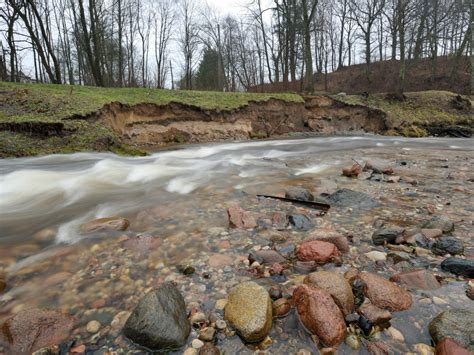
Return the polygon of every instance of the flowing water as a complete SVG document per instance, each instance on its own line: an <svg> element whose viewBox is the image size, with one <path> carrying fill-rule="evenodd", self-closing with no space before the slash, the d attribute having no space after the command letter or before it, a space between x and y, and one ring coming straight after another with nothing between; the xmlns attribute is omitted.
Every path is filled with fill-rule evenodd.
<svg viewBox="0 0 474 355"><path fill-rule="evenodd" d="M0 297L0 320L29 307L46 307L59 309L76 317L75 339L92 349L136 349L124 339L111 322L120 311L130 311L147 290L165 280L176 281L190 307L221 316L223 312L215 309L215 301L224 298L232 286L242 281L255 278L245 270L244 260L252 248L275 247L274 234L284 234L284 245L297 245L308 233L291 230L277 231L267 221L275 211L291 212L297 207L269 200L255 199L257 194L282 194L289 186L302 186L316 193L329 193L343 187L367 193L381 202L381 207L366 212L333 207L325 217L306 212L317 228L329 228L355 236L354 248L341 267L325 266L345 270L354 265L372 271L380 267L387 277L398 267L389 263L381 266L360 258L360 254L374 249L370 239L374 221L380 218L414 228L427 216L427 205L456 221L456 236L464 241L467 254L474 246L472 239L473 200L472 179L474 141L470 139L410 139L367 136L352 137L313 138L188 146L178 150L161 152L139 158L126 158L110 154L86 153L3 160L0 164L0 267L7 274L7 290ZM450 280L439 290L427 292L413 291L416 299L412 310L395 315L392 324L404 334L404 341L392 339L383 333L377 334L397 351L413 351L414 344L431 342L426 330L429 320L441 310L470 302L463 292L464 282ZM403 183L390 184L361 178L351 179L339 176L341 168L353 163L352 159L361 162L368 159L381 159L393 165L397 175L418 180L418 185ZM304 348L314 351L314 345L292 314L276 321L270 335L274 342L269 349L272 353L292 353ZM122 216L131 222L126 232L102 232L86 236L79 227L98 217ZM233 202L261 217L255 230L229 230L226 210ZM236 337L220 336L216 345L229 353L245 353L251 351ZM289 284L300 275L290 270L283 281L263 277L258 281L267 288L276 283ZM82 328L91 319L98 319L103 327L100 336L91 336ZM191 276L182 275L176 267L183 264L192 265L197 271ZM437 257L429 256L421 263L436 270ZM445 301L433 302L433 296ZM342 344L344 353L350 349Z"/></svg>

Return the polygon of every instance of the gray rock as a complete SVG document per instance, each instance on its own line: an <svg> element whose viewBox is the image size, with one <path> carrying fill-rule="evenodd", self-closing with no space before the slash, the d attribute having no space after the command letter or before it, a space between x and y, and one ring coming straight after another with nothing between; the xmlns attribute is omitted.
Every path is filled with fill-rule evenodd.
<svg viewBox="0 0 474 355"><path fill-rule="evenodd" d="M311 221L307 216L300 214L292 214L294 215L289 215L289 221L290 223L296 230L301 231L307 231L313 228L314 226L311 222Z"/></svg>
<svg viewBox="0 0 474 355"><path fill-rule="evenodd" d="M350 207L360 209L371 209L380 206L380 203L367 194L355 191L348 189L340 189L335 192L327 197L328 202L333 205L340 207Z"/></svg>
<svg viewBox="0 0 474 355"><path fill-rule="evenodd" d="M441 229L444 233L448 233L454 230L454 223L444 216L435 216L430 220L426 222L423 226L423 228L436 229Z"/></svg>
<svg viewBox="0 0 474 355"><path fill-rule="evenodd" d="M403 228L394 226L392 227L384 227L379 229L374 232L372 236L372 240L375 245L382 245L386 242L390 244L394 244L397 238L401 236L403 234L404 230Z"/></svg>
<svg viewBox="0 0 474 355"><path fill-rule="evenodd" d="M463 347L471 351L474 351L474 312L466 309L450 309L441 313L432 320L429 326L429 332L435 343L439 342L445 338L451 338Z"/></svg>
<svg viewBox="0 0 474 355"><path fill-rule="evenodd" d="M431 248L432 252L437 255L441 255L442 256L447 254L456 255L464 253L464 247L462 242L457 239L453 237L441 237L434 242Z"/></svg>
<svg viewBox="0 0 474 355"><path fill-rule="evenodd" d="M144 296L133 311L126 323L123 330L124 334L131 340L137 344L152 350L167 350L180 347L185 344L190 332L190 324L187 319L185 303L183 297L172 283L166 282L156 289L151 291Z"/></svg>
<svg viewBox="0 0 474 355"><path fill-rule="evenodd" d="M314 197L311 192L304 188L300 187L293 187L286 190L285 197L291 199L306 201L313 201Z"/></svg>
<svg viewBox="0 0 474 355"><path fill-rule="evenodd" d="M450 272L456 275L460 276L464 276L470 278L474 278L474 260L470 259L464 259L451 257L444 260L441 264L441 269L444 271Z"/></svg>

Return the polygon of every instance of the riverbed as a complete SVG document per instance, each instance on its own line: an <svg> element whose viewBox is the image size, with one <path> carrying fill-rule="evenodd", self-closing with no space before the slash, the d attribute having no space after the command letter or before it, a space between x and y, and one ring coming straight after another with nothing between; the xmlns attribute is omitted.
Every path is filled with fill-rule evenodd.
<svg viewBox="0 0 474 355"><path fill-rule="evenodd" d="M440 278L442 287L435 290L410 290L414 303L408 311L394 313L391 324L403 337L384 331L372 335L373 339L383 341L394 353L415 352L418 344L432 345L427 327L432 318L445 309L458 308L474 309L474 303L465 294L466 281L441 271L438 264L446 258L430 253L417 255L414 248L374 246L370 237L381 221L411 230L419 229L431 216L443 216L454 222L456 228L451 234L463 243L465 257L474 258L473 221L474 217L474 139L431 138L413 139L393 137L362 136L293 139L185 146L172 151L159 152L146 157L128 158L110 154L86 153L3 160L0 166L0 268L6 276L6 289L0 296L0 322L28 308L46 308L58 310L74 317L75 322L69 347L83 346L93 354L115 351L143 351L120 334L124 319L146 292L166 281L173 281L184 296L188 312L204 312L210 321L223 318L222 305L233 286L251 279L268 289L277 286L287 295L306 273L289 265L279 277L270 276L265 269L255 272L248 263L248 256L251 251L274 249L291 259L291 252L314 231L333 231L347 237L350 242L350 252L343 255L341 262L319 266L317 270L333 270L343 273L352 267L380 274L388 278L394 273L420 267L430 270ZM228 354L249 354L259 347L273 354L297 353L306 350L315 353L317 346L301 325L293 308L286 317L275 319L269 335L271 341L258 345L245 343L230 331L218 332L215 342L218 349ZM301 187L322 198L344 188L368 194L378 205L367 209L354 206L332 206L328 213L272 199L257 199L257 195L283 196L291 187ZM392 167L399 180L362 173L357 179L341 176L341 168L374 160ZM95 219L116 216L127 219L130 225L125 231L111 230L84 233L81 226ZM257 225L252 228L229 228L227 209L235 204L254 216ZM311 223L311 229L299 230L290 224L278 225L273 218L277 213L306 215ZM395 256L382 261L374 261L364 255L372 250ZM95 333L86 329L91 320L99 321L100 327ZM343 343L338 348L341 353L358 353ZM188 339L188 348L199 333L195 326ZM194 272L182 272L189 266Z"/></svg>

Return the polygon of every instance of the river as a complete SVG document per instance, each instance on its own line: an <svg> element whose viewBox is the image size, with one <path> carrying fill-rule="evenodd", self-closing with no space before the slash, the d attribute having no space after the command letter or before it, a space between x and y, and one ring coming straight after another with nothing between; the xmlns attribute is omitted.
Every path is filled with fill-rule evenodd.
<svg viewBox="0 0 474 355"><path fill-rule="evenodd" d="M330 228L354 236L354 246L341 267L323 266L329 269L357 266L370 271L377 269L388 276L399 269L390 260L380 266L359 256L373 249L370 239L374 222L380 218L410 228L416 228L428 214L427 206L456 221L456 237L462 239L467 253L473 252L472 228L473 200L472 182L474 139L431 138L413 139L393 137L362 136L289 139L186 146L137 158L121 157L112 154L84 153L2 160L0 166L0 268L7 274L7 290L0 297L0 321L28 307L47 307L61 310L77 318L75 337L92 349L133 348L111 324L120 311L130 311L145 291L165 280L176 281L188 304L210 313L217 312L214 302L225 297L233 285L255 277L245 271L244 260L252 248L276 247L272 235L285 234L284 245L297 245L308 233L274 228L265 222L276 211L287 212L297 207L271 200L258 200L256 194L281 195L290 186L302 186L316 194L333 192L340 187L368 193L382 205L367 212L351 208L333 208L323 217L307 211L316 229ZM377 335L397 352L413 351L415 344L431 342L426 329L430 319L441 310L470 302L463 292L464 282L452 280L436 291L412 291L416 300L411 310L394 316L392 323L405 336L403 341L391 338L385 332ZM292 311L289 317L276 320L270 335L273 341L268 350L273 353L289 353L304 349L315 349L310 337L301 330ZM341 167L375 158L390 163L402 180L395 183L364 179L350 179L340 176ZM234 203L262 218L253 230L228 229L226 208ZM131 225L127 230L83 234L80 226L96 218L118 216L128 219ZM245 353L251 351L236 337L221 336L217 342L219 348L230 353ZM292 269L282 280L262 278L258 281L267 287L277 284L288 285L300 275ZM82 329L90 319L98 319L105 330L95 338ZM431 255L408 262L438 270L436 265L442 258ZM196 271L192 276L184 276L176 266L193 265ZM148 242L129 242L138 236ZM403 182L405 176L418 184Z"/></svg>

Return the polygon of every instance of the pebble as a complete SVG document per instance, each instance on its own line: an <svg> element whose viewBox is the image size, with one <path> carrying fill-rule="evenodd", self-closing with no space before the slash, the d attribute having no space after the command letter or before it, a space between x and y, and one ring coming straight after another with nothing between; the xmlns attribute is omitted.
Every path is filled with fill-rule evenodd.
<svg viewBox="0 0 474 355"><path fill-rule="evenodd" d="M386 329L386 333L395 340L397 341L404 342L405 339L403 335L400 331L393 327L390 327Z"/></svg>
<svg viewBox="0 0 474 355"><path fill-rule="evenodd" d="M94 334L96 333L100 330L101 326L100 322L96 321L97 320L93 320L89 322L88 321L86 328L87 332L92 333L90 334Z"/></svg>
<svg viewBox="0 0 474 355"><path fill-rule="evenodd" d="M197 355L198 353L198 351L196 349L192 348L187 348L183 353L183 355Z"/></svg>
<svg viewBox="0 0 474 355"><path fill-rule="evenodd" d="M415 351L420 355L432 355L435 353L435 349L427 344L419 343L415 345Z"/></svg>
<svg viewBox="0 0 474 355"><path fill-rule="evenodd" d="M227 328L227 324L225 320L217 320L216 322L216 326L218 330L223 330Z"/></svg>
<svg viewBox="0 0 474 355"><path fill-rule="evenodd" d="M201 329L199 333L199 339L203 341L212 341L214 337L216 332L215 328L211 327L208 327Z"/></svg>
<svg viewBox="0 0 474 355"><path fill-rule="evenodd" d="M193 339L191 344L194 349L199 349L204 346L204 342L198 339Z"/></svg>
<svg viewBox="0 0 474 355"><path fill-rule="evenodd" d="M204 322L208 319L207 318L205 314L201 312L195 312L190 318L191 323L196 324L194 323L199 323Z"/></svg>
<svg viewBox="0 0 474 355"><path fill-rule="evenodd" d="M360 342L357 336L355 335L350 335L346 337L345 342L350 348L354 350L358 350L360 347Z"/></svg>
<svg viewBox="0 0 474 355"><path fill-rule="evenodd" d="M215 308L218 310L224 310L225 307L227 303L227 299L220 299L216 301Z"/></svg>
<svg viewBox="0 0 474 355"><path fill-rule="evenodd" d="M368 257L371 260L375 262L376 261L385 261L387 258L387 254L383 252L377 251L373 251L363 254Z"/></svg>
<svg viewBox="0 0 474 355"><path fill-rule="evenodd" d="M433 302L437 305L444 305L448 304L448 302L441 298L434 296L433 297Z"/></svg>

